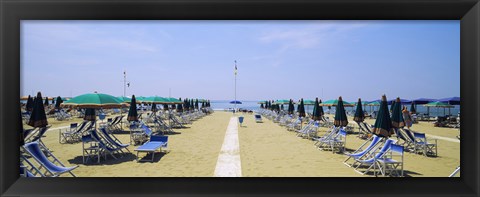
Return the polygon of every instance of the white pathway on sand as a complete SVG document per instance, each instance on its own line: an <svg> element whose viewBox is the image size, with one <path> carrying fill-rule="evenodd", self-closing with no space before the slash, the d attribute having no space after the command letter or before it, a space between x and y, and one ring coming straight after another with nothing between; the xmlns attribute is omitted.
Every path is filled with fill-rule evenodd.
<svg viewBox="0 0 480 197"><path fill-rule="evenodd" d="M229 122L222 147L219 154L216 166L214 173L214 177L241 177L241 163L239 147L238 130L238 123L237 117L232 117Z"/></svg>
<svg viewBox="0 0 480 197"><path fill-rule="evenodd" d="M438 136L434 135L426 134L427 137L430 137L435 138L439 140L442 140L452 142L460 143L460 140L447 137Z"/></svg>

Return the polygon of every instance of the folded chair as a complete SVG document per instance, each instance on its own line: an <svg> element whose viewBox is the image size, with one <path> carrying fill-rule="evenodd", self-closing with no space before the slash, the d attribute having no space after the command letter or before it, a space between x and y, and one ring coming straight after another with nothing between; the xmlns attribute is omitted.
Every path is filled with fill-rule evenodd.
<svg viewBox="0 0 480 197"><path fill-rule="evenodd" d="M84 121L79 125L76 123L72 123L70 126L70 128L64 131L62 129L59 133L59 143L73 143L80 142L81 140L82 135L93 127L93 123L90 121Z"/></svg>
<svg viewBox="0 0 480 197"><path fill-rule="evenodd" d="M120 151L123 152L122 149L126 149L128 153L129 152L130 152L128 148L126 148L130 145L126 144L122 144L122 142L112 134L109 134L108 130L107 132L107 128L99 128L100 132L103 136L105 140L109 142L111 144L118 148L119 148Z"/></svg>
<svg viewBox="0 0 480 197"><path fill-rule="evenodd" d="M161 152L167 148L168 142L168 136L156 136L152 135L151 137L150 135L150 140L141 146L134 150L137 151L137 162L143 160L138 160L138 155L140 152L151 153L152 155L151 160L153 163L155 152L157 152L159 150Z"/></svg>
<svg viewBox="0 0 480 197"><path fill-rule="evenodd" d="M117 159L114 154L117 153L123 153L123 151L121 151L122 147L118 147L108 141L100 136L95 129L93 129L89 131L90 135L83 136L82 139L83 157L83 161L84 163L90 158L98 157L98 164L100 161L100 159L103 154L104 157L106 161L107 158L107 154L111 155L114 159ZM90 146L86 147L85 146L86 142L90 144Z"/></svg>
<svg viewBox="0 0 480 197"><path fill-rule="evenodd" d="M49 157L51 155L54 160L53 162L49 160L42 150L40 149L41 145L36 141L25 144L24 146L23 146L26 152L34 158L35 160L40 166L38 169L43 169L44 167L45 171L42 175L49 177L56 177L64 173L70 173L74 178L75 176L72 171L73 170L79 166L67 167L65 167L53 154L49 153ZM56 164L54 163L58 163L58 165Z"/></svg>
<svg viewBox="0 0 480 197"><path fill-rule="evenodd" d="M381 157L376 159L376 162L380 163L379 164L379 169L382 175L386 176L387 172L391 177L394 174L398 176L404 177L403 176L403 165L404 147L400 145L392 144L391 144L387 154L385 154ZM398 157L400 159L395 159L394 157Z"/></svg>

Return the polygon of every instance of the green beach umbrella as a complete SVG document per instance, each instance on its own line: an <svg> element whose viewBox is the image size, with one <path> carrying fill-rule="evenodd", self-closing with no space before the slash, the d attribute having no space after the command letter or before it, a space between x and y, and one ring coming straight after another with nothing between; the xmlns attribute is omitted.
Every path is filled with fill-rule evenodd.
<svg viewBox="0 0 480 197"><path fill-rule="evenodd" d="M410 112L413 114L417 113L416 112L415 106L414 102L412 102L410 108Z"/></svg>
<svg viewBox="0 0 480 197"><path fill-rule="evenodd" d="M49 105L48 98L47 96L44 103L44 106L48 106Z"/></svg>
<svg viewBox="0 0 480 197"><path fill-rule="evenodd" d="M167 104L171 102L167 99L163 97L157 96L150 96L152 97L148 97L143 100L143 102L148 103L165 104Z"/></svg>
<svg viewBox="0 0 480 197"><path fill-rule="evenodd" d="M22 121L22 116L20 112L19 114L17 124L20 124L18 125L20 128L18 135L19 133L19 137L20 141L19 140L20 147L24 145L25 143L25 139L23 126Z"/></svg>
<svg viewBox="0 0 480 197"><path fill-rule="evenodd" d="M345 126L348 125L348 122L346 114L343 103L341 95L337 101L336 110L334 121L334 125L337 127Z"/></svg>
<svg viewBox="0 0 480 197"><path fill-rule="evenodd" d="M280 104L288 104L289 102L289 100L276 100L275 103Z"/></svg>
<svg viewBox="0 0 480 197"><path fill-rule="evenodd" d="M293 103L291 98L289 101L287 112L289 114L293 114L294 109L292 108L294 108Z"/></svg>
<svg viewBox="0 0 480 197"><path fill-rule="evenodd" d="M320 108L318 98L317 99L316 97L313 111L312 115L313 113L313 120L321 120L322 113L321 115Z"/></svg>
<svg viewBox="0 0 480 197"><path fill-rule="evenodd" d="M27 99L26 108L27 111L31 112L33 110L33 106L34 104L33 100L30 95L29 95Z"/></svg>
<svg viewBox="0 0 480 197"><path fill-rule="evenodd" d="M157 107L156 103L153 103L151 107L151 111L154 112L158 111L157 110Z"/></svg>
<svg viewBox="0 0 480 197"><path fill-rule="evenodd" d="M127 120L130 121L138 121L138 118L137 107L135 95L132 95L131 103L127 117Z"/></svg>
<svg viewBox="0 0 480 197"><path fill-rule="evenodd" d="M390 111L393 111L393 108L396 102L394 101L392 101L390 109Z"/></svg>
<svg viewBox="0 0 480 197"><path fill-rule="evenodd" d="M177 104L177 109L176 107L177 111L178 112L183 112L183 100L182 102L180 97L179 101L181 101L181 103Z"/></svg>
<svg viewBox="0 0 480 197"><path fill-rule="evenodd" d="M401 108L401 104L400 99L401 98L397 97L396 101L393 105L392 116L391 118L392 122L392 127L395 128L403 128L405 125Z"/></svg>
<svg viewBox="0 0 480 197"><path fill-rule="evenodd" d="M195 104L195 108L198 109L199 109L199 104L198 99L196 99Z"/></svg>
<svg viewBox="0 0 480 197"><path fill-rule="evenodd" d="M282 103L281 108L281 110L284 111L284 105Z"/></svg>
<svg viewBox="0 0 480 197"><path fill-rule="evenodd" d="M260 108L262 108L263 110L264 106L263 103L261 103Z"/></svg>
<svg viewBox="0 0 480 197"><path fill-rule="evenodd" d="M190 101L190 110L193 111L195 106L194 105L194 101L192 98Z"/></svg>
<svg viewBox="0 0 480 197"><path fill-rule="evenodd" d="M35 103L33 103L33 107L28 124L29 125L35 128L44 127L46 127L48 124L47 118L45 112L42 99L41 94L39 91L37 94L37 98L35 99Z"/></svg>
<svg viewBox="0 0 480 197"><path fill-rule="evenodd" d="M326 101L320 104L322 106L334 106L338 105L339 100L329 100L327 101ZM351 107L355 106L355 104L344 101L342 101L342 103L344 107L346 106Z"/></svg>
<svg viewBox="0 0 480 197"><path fill-rule="evenodd" d="M124 103L130 103L131 101L131 99L127 97L121 96L117 97L119 99Z"/></svg>
<svg viewBox="0 0 480 197"><path fill-rule="evenodd" d="M59 96L58 96L56 100L55 107L55 108L59 109L61 105L63 102L62 98Z"/></svg>
<svg viewBox="0 0 480 197"><path fill-rule="evenodd" d="M168 104L163 104L163 108L164 110L168 110L169 108Z"/></svg>
<svg viewBox="0 0 480 197"><path fill-rule="evenodd" d="M357 122L363 122L365 118L364 112L363 112L361 99L359 97L356 110L354 117L354 121Z"/></svg>
<svg viewBox="0 0 480 197"><path fill-rule="evenodd" d="M423 106L428 107L443 108L444 108L444 115L446 114L445 111L446 108L454 108L454 106L449 104L438 101L434 102L428 103Z"/></svg>
<svg viewBox="0 0 480 197"><path fill-rule="evenodd" d="M96 109L100 108L104 109L113 108L119 108L123 106L122 101L116 97L115 97L111 95L99 93L87 93L89 94L85 94L77 96L69 100L62 103L63 106L72 106L82 108L92 108Z"/></svg>
<svg viewBox="0 0 480 197"><path fill-rule="evenodd" d="M385 95L383 95L382 98L380 107L378 113L378 115L375 121L374 127L372 132L378 136L385 137L387 138L393 134L392 126L392 122L389 115L387 100Z"/></svg>
<svg viewBox="0 0 480 197"><path fill-rule="evenodd" d="M299 108L298 113L299 111L299 116L301 117L305 117L306 114L305 113L304 102L303 97L300 101Z"/></svg>
<svg viewBox="0 0 480 197"><path fill-rule="evenodd" d="M311 100L304 100L304 105L315 105L315 101Z"/></svg>
<svg viewBox="0 0 480 197"><path fill-rule="evenodd" d="M91 121L96 121L96 114L95 109L91 108L86 108L85 111L84 120Z"/></svg>

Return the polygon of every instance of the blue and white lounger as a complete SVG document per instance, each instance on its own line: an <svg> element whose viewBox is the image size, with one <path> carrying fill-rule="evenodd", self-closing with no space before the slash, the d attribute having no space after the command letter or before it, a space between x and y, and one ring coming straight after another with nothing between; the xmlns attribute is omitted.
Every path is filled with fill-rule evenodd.
<svg viewBox="0 0 480 197"><path fill-rule="evenodd" d="M151 159L152 163L154 159L154 155L158 150L162 151L162 148L167 148L168 142L168 136L156 136L152 135L151 137L150 135L150 141L149 141L136 149L134 150L137 151L137 162L143 160L138 160L138 154L141 152L152 153L152 157Z"/></svg>

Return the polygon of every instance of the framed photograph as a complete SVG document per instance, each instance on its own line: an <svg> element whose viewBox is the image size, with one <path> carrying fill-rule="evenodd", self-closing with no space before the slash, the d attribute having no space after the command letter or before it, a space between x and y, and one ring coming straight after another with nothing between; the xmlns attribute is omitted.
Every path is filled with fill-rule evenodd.
<svg viewBox="0 0 480 197"><path fill-rule="evenodd" d="M438 2L410 1L373 2L327 1L139 1L68 1L7 1L2 3L1 92L1 194L7 196L40 195L243 195L343 196L348 195L425 195L478 196L477 130L478 112L478 71L480 6L477 1L442 1Z"/></svg>

